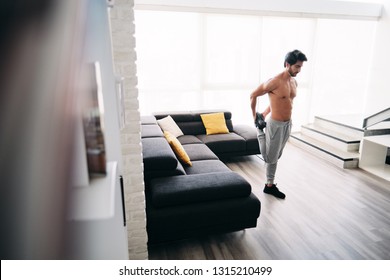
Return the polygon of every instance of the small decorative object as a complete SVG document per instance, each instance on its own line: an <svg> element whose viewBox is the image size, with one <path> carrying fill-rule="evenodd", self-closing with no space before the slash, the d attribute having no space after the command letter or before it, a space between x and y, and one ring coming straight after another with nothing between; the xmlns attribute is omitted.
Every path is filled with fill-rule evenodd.
<svg viewBox="0 0 390 280"><path fill-rule="evenodd" d="M116 88L117 98L118 114L119 128L122 129L124 128L125 124L125 117L124 90L124 77L118 76L116 76Z"/></svg>
<svg viewBox="0 0 390 280"><path fill-rule="evenodd" d="M101 76L99 62L87 64L86 79L87 84L86 89L86 105L83 114L83 123L86 147L88 171L90 177L97 175L106 175L106 156L104 138L104 112L102 91L101 82Z"/></svg>

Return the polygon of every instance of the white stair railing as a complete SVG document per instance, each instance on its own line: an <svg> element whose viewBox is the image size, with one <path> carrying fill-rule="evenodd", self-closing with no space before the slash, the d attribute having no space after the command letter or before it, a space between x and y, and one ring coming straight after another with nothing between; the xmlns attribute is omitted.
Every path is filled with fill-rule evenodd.
<svg viewBox="0 0 390 280"><path fill-rule="evenodd" d="M383 121L390 120L390 107L386 109L384 109L384 110L372 115L368 117L363 120L363 128L366 128L376 124Z"/></svg>

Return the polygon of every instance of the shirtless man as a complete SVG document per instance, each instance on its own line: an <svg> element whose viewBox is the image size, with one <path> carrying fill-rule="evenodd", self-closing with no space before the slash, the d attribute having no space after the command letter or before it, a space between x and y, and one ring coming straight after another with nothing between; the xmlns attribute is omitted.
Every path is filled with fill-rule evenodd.
<svg viewBox="0 0 390 280"><path fill-rule="evenodd" d="M266 164L266 171L267 181L264 188L264 193L271 194L278 198L284 199L285 195L276 186L274 180L276 171L277 163L282 154L284 148L290 134L292 124L291 120L293 100L295 98L297 89L297 83L294 78L301 70L304 61L308 61L306 57L300 50L295 50L286 54L284 64L285 70L273 78L264 83L260 84L258 88L250 95L250 99L252 114L257 127L260 150ZM268 93L270 104L262 114L256 112L257 97L264 95ZM271 114L265 124L265 118L270 112ZM267 131L262 131L265 126Z"/></svg>

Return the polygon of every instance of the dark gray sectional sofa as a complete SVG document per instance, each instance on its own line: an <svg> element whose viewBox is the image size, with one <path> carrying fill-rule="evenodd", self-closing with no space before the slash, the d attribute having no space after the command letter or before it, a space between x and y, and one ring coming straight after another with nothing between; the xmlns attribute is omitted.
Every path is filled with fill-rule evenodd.
<svg viewBox="0 0 390 280"><path fill-rule="evenodd" d="M147 228L149 244L187 238L211 233L235 231L256 226L260 212L261 204L258 198L252 193L250 184L240 175L232 171L220 160L232 156L258 154L259 150L255 127L243 125L233 126L231 112L220 110L211 111L198 111L157 113L152 116L142 116L141 120L146 202ZM178 159L165 138L161 129L156 120L164 118L170 115L185 134L177 138L191 159L192 166L183 165ZM223 111L229 132L225 134L207 135L200 116L202 114Z"/></svg>

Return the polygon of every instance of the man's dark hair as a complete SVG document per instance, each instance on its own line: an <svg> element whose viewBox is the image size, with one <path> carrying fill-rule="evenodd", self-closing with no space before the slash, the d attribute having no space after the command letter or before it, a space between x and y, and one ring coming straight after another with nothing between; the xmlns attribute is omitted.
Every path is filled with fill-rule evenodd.
<svg viewBox="0 0 390 280"><path fill-rule="evenodd" d="M286 67L286 63L291 64L289 65L293 65L298 61L307 61L306 55L302 53L302 52L298 50L294 50L286 54L284 63L284 67Z"/></svg>

